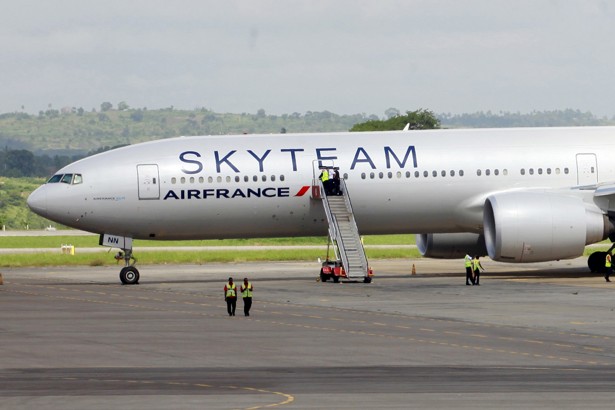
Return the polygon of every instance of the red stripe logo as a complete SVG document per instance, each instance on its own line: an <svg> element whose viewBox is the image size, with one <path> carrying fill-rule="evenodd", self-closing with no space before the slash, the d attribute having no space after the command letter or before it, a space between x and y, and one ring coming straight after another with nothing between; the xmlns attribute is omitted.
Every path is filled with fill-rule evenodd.
<svg viewBox="0 0 615 410"><path fill-rule="evenodd" d="M293 196L299 197L304 195L310 188L310 186L304 186Z"/></svg>

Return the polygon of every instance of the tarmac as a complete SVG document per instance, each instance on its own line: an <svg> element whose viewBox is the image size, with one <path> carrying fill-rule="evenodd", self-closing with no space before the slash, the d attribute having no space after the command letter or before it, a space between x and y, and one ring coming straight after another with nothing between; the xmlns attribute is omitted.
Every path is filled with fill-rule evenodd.
<svg viewBox="0 0 615 410"><path fill-rule="evenodd" d="M586 257L573 260L539 264L513 265L484 260L481 286L465 286L463 260L373 260L375 275L373 284L318 282L318 263L270 262L231 264L140 266L140 285L122 286L118 278L119 267L84 267L3 269L0 295L0 409L407 409L414 408L585 409L612 408L615 397L615 285L587 272ZM254 286L254 305L249 317L243 316L241 299L234 317L227 316L222 289L229 275L238 282L248 275Z"/></svg>

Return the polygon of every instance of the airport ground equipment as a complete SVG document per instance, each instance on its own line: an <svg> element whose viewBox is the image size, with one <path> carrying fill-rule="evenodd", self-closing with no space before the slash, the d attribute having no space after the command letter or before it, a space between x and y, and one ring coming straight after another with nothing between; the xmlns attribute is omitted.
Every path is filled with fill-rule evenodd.
<svg viewBox="0 0 615 410"><path fill-rule="evenodd" d="M320 278L323 282L331 279L335 282L339 282L340 278L345 278L351 280L362 280L366 283L371 283L373 272L369 265L353 213L350 196L344 179L340 179L340 193L336 195L326 192L321 181L315 178L313 182L312 195L314 199L321 199L325 210L329 226L329 240L334 253L334 259L329 259L329 245L327 251L327 258L321 265Z"/></svg>

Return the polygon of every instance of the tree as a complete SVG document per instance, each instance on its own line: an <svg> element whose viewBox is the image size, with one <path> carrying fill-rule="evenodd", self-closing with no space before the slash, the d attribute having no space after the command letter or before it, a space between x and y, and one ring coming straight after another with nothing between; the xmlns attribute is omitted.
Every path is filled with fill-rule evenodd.
<svg viewBox="0 0 615 410"><path fill-rule="evenodd" d="M424 109L420 109L415 111L407 111L405 116L397 116L384 120L369 120L365 122L354 125L349 131L374 131L397 130L403 130L408 124L410 129L414 130L419 129L431 129L440 128L440 122L432 111Z"/></svg>
<svg viewBox="0 0 615 410"><path fill-rule="evenodd" d="M101 111L105 112L111 110L113 106L110 102L103 102L101 105Z"/></svg>
<svg viewBox="0 0 615 410"><path fill-rule="evenodd" d="M387 119L389 119L400 115L400 111L397 109L393 107L389 108L390 109L385 110L385 115Z"/></svg>
<svg viewBox="0 0 615 410"><path fill-rule="evenodd" d="M122 102L118 103L118 109L119 111L123 111L129 109L129 105L124 101L120 101Z"/></svg>

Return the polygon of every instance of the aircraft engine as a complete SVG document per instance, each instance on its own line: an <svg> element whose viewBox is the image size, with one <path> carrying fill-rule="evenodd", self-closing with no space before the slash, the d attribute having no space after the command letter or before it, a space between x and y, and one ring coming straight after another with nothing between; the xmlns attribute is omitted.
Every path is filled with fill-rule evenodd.
<svg viewBox="0 0 615 410"><path fill-rule="evenodd" d="M482 235L471 233L440 233L438 234L424 234L416 235L416 242L419 252L426 257L444 259L450 259L463 258L466 254L484 256L487 254L484 238Z"/></svg>
<svg viewBox="0 0 615 410"><path fill-rule="evenodd" d="M483 222L486 245L489 257L494 260L506 262L535 262L574 258L582 255L586 244L598 242L607 237L612 228L608 218L595 205L586 203L577 197L558 194L531 192L512 192L492 195L485 202Z"/></svg>

